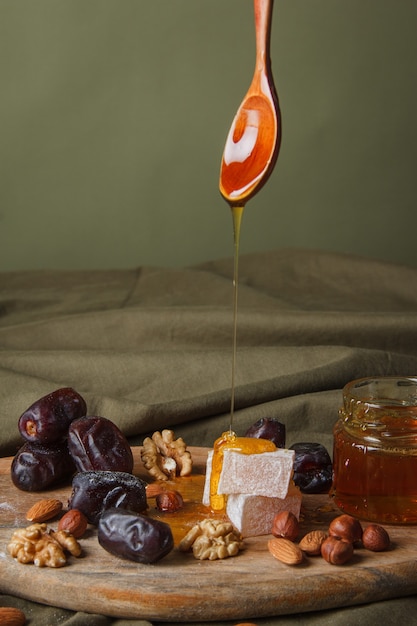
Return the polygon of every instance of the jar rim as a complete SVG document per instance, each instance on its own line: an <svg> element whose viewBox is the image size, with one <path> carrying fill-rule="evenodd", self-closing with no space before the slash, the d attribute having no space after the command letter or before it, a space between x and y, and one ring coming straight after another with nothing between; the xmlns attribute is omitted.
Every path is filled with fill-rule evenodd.
<svg viewBox="0 0 417 626"><path fill-rule="evenodd" d="M383 405L411 407L417 407L417 377L411 376L377 376L371 377L361 378L351 381L344 386L343 393L345 399L363 403L369 406L381 407Z"/></svg>

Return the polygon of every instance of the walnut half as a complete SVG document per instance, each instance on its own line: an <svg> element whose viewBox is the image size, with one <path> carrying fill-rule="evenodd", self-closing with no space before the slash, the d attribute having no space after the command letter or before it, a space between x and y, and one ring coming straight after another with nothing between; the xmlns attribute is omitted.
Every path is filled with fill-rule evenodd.
<svg viewBox="0 0 417 626"><path fill-rule="evenodd" d="M241 534L236 530L230 522L214 519L205 519L194 526L181 541L179 545L179 550L185 552L191 549L195 558L201 560L211 560L222 559L237 555L244 545Z"/></svg>
<svg viewBox="0 0 417 626"><path fill-rule="evenodd" d="M192 460L190 452L186 450L186 445L182 438L175 439L173 430L166 429L161 432L157 431L150 437L146 437L143 442L143 446L141 454L141 458L145 467L156 480L167 480L176 476L187 476L191 474L192 468Z"/></svg>
<svg viewBox="0 0 417 626"><path fill-rule="evenodd" d="M80 556L81 552L81 547L73 536L65 531L48 531L47 527L45 523L36 523L24 528L18 529L14 532L8 545L8 550L12 557L16 558L20 563L27 564L32 563L39 567L48 567L59 568L66 564L66 556L65 551L69 551L74 556Z"/></svg>

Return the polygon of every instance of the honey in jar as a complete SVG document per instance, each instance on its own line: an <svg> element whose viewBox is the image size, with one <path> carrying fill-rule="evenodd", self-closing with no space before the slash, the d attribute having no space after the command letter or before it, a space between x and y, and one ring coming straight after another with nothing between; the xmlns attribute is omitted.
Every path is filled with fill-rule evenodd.
<svg viewBox="0 0 417 626"><path fill-rule="evenodd" d="M408 524L417 523L417 378L377 377L369 379L361 379L348 383L343 390L343 405L339 412L339 419L334 428L333 469L334 473L332 493L335 503L343 512L368 520L380 523Z"/></svg>

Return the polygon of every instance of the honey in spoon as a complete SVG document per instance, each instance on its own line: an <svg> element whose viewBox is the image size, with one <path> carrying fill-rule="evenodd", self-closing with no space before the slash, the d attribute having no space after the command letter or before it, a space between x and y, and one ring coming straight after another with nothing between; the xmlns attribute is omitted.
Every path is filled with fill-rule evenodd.
<svg viewBox="0 0 417 626"><path fill-rule="evenodd" d="M256 56L255 69L251 84L236 114L226 140L221 164L219 188L222 195L230 206L243 206L265 184L273 170L279 151L281 139L281 120L278 99L273 79L270 56L270 41L273 0L254 0Z"/></svg>
<svg viewBox="0 0 417 626"><path fill-rule="evenodd" d="M225 432L214 442L210 482L210 505L213 511L223 511L226 506L226 496L217 492L220 476L222 470L224 449L231 448L246 454L260 453L275 450L276 446L270 441L247 437L237 437L233 429L234 410L237 331L238 279L238 264L241 221L245 204L265 183L271 174L277 159L281 140L281 121L278 100L271 71L270 50L270 38L273 0L254 0L256 47L256 64L252 83L235 116L226 141L221 164L219 188L222 195L231 207L233 222L234 246L234 297L232 374L230 420L229 432Z"/></svg>

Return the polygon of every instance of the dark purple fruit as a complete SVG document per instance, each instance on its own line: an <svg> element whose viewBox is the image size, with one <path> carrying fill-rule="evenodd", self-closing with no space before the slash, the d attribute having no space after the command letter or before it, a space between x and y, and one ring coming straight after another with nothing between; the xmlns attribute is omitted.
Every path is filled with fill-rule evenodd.
<svg viewBox="0 0 417 626"><path fill-rule="evenodd" d="M69 453L66 442L57 443L53 447L29 442L26 442L20 449L15 456L12 462L11 469L11 479L15 486L21 490L35 492L44 490L70 479L75 471L74 463Z"/></svg>
<svg viewBox="0 0 417 626"><path fill-rule="evenodd" d="M58 389L34 402L20 417L18 423L18 427L21 434L24 439L30 442L45 443L51 443L62 439L67 433L70 423L75 419L85 415L87 410L86 403L82 397L73 389L68 387Z"/></svg>
<svg viewBox="0 0 417 626"><path fill-rule="evenodd" d="M327 450L322 444L316 443L297 443L292 445L290 449L295 451L293 480L303 493L327 493L332 485L332 464L330 456Z"/></svg>
<svg viewBox="0 0 417 626"><path fill-rule="evenodd" d="M270 440L275 444L277 448L285 448L286 434L286 426L274 418L261 418L246 430L245 436L248 437L260 438Z"/></svg>
<svg viewBox="0 0 417 626"><path fill-rule="evenodd" d="M129 511L117 509L111 509L104 512L100 519L98 527L98 541L103 548L115 556L141 563L149 564L158 561L168 554L174 548L174 541L170 526L163 522L139 514L135 514Z"/></svg>
<svg viewBox="0 0 417 626"><path fill-rule="evenodd" d="M94 470L107 471L115 471L131 473L133 469L133 455L129 443L121 431L113 422L106 418L93 416L86 416L75 420L71 423L68 432L68 447L79 472Z"/></svg>
<svg viewBox="0 0 417 626"><path fill-rule="evenodd" d="M78 509L85 515L91 524L97 525L101 515L106 509L113 508L129 509L135 512L141 512L147 510L146 487L145 482L129 473L110 471L88 471L78 473L73 477L72 486L72 492L67 505L71 509Z"/></svg>

